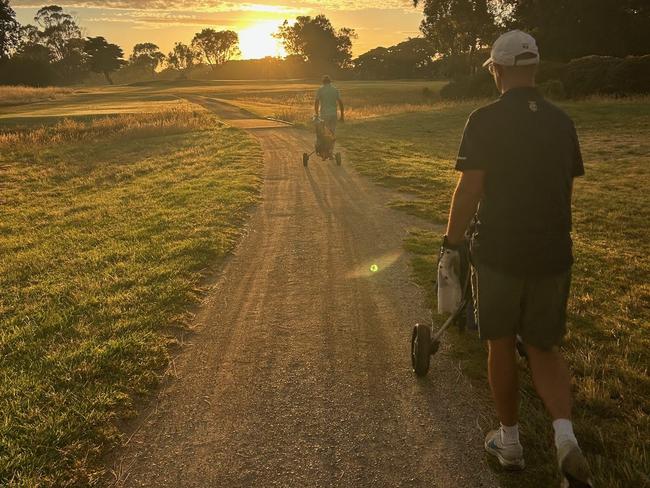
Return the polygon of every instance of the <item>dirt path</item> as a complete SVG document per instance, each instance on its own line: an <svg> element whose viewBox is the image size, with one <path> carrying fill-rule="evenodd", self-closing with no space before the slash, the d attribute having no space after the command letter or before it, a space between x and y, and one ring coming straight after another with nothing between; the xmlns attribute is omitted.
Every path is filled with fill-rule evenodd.
<svg viewBox="0 0 650 488"><path fill-rule="evenodd" d="M373 487L418 486L453 488L498 487L482 453L482 435L477 426L478 408L466 381L445 353L438 355L427 379L418 381L410 371L409 336L412 324L429 316L421 291L410 282L408 258L401 249L405 231L404 215L386 208L386 193L361 179L351 169L315 160L305 171L299 157L312 143L312 136L301 130L281 126L252 130L263 146L266 164L263 202L254 213L248 232L197 317L197 331L175 362L175 374L116 462L120 486L173 487ZM250 115L206 99L195 100L246 127L266 126L268 122L252 123ZM377 273L369 271L372 264L380 266Z"/></svg>

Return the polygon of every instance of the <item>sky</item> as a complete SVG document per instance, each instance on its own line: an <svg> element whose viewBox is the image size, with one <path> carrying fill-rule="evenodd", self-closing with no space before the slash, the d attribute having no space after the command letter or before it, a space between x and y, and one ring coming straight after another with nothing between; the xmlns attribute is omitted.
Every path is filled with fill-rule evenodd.
<svg viewBox="0 0 650 488"><path fill-rule="evenodd" d="M378 46L386 47L419 35L419 25L422 18L421 9L412 8L412 0L384 0L380 2L367 0L240 0L218 1L194 0L48 0L43 2L31 0L10 0L10 4L15 11L21 24L33 23L34 14L42 5L58 4L75 17L87 36L102 36L122 47L128 57L134 44L142 42L154 42L165 53L170 51L176 41L189 43L195 33L205 28L230 29L239 33L242 58L246 59L285 54L280 43L271 36L285 19L292 21L299 15L312 15L325 14L332 22L335 28L350 27L356 30L358 37L353 43L353 55L358 55Z"/></svg>

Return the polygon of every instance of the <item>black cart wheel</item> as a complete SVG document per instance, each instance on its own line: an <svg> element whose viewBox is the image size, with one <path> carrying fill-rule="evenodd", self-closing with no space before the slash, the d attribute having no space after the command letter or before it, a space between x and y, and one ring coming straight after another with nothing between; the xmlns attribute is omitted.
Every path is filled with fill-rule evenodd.
<svg viewBox="0 0 650 488"><path fill-rule="evenodd" d="M342 157L340 152L337 152L335 156L336 164L339 166L341 166L342 161Z"/></svg>
<svg viewBox="0 0 650 488"><path fill-rule="evenodd" d="M416 375L422 377L426 375L429 369L431 352L431 330L427 325L416 324L413 329L411 344L411 352L412 368Z"/></svg>
<svg viewBox="0 0 650 488"><path fill-rule="evenodd" d="M307 153L303 153L303 163L304 167L306 167L308 166L309 156Z"/></svg>

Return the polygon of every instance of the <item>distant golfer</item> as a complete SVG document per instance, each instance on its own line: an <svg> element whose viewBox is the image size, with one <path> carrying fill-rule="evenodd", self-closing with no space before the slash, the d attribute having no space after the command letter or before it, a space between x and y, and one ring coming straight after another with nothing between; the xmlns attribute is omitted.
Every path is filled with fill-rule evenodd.
<svg viewBox="0 0 650 488"><path fill-rule="evenodd" d="M506 468L517 470L524 468L523 450L519 440L518 423L519 390L515 352L516 336L520 335L525 346L535 387L552 418L559 466L563 479L562 487L592 487L590 469L574 435L571 419L572 402L568 367L558 348L566 332L566 311L571 279L572 254L571 225L571 203L573 178L584 174L583 163L574 124L564 112L543 98L534 86L539 54L535 38L516 29L498 38L486 63L501 94L498 100L473 112L466 123L455 169L462 172L452 202L443 248L457 250L472 218L477 215L478 224L471 241L473 263L475 310L481 337L489 343L488 373L500 428L488 433L484 448Z"/></svg>
<svg viewBox="0 0 650 488"><path fill-rule="evenodd" d="M340 96L339 90L332 84L329 76L325 75L322 79L322 84L316 93L314 106L315 116L319 116L324 121L326 125L334 134L336 130L337 120L337 107L340 108L340 121L344 122L344 106Z"/></svg>

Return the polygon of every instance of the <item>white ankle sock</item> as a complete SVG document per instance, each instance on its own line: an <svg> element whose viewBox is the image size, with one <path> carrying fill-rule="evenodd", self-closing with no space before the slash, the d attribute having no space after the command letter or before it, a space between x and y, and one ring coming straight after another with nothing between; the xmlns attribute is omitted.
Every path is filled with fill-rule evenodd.
<svg viewBox="0 0 650 488"><path fill-rule="evenodd" d="M500 428L501 440L504 445L510 445L519 443L519 438L518 423L513 426L506 426L501 424Z"/></svg>
<svg viewBox="0 0 650 488"><path fill-rule="evenodd" d="M564 443L568 441L577 444L577 440L574 433L572 423L569 419L557 419L553 421L553 426L555 433L555 443L557 450Z"/></svg>

